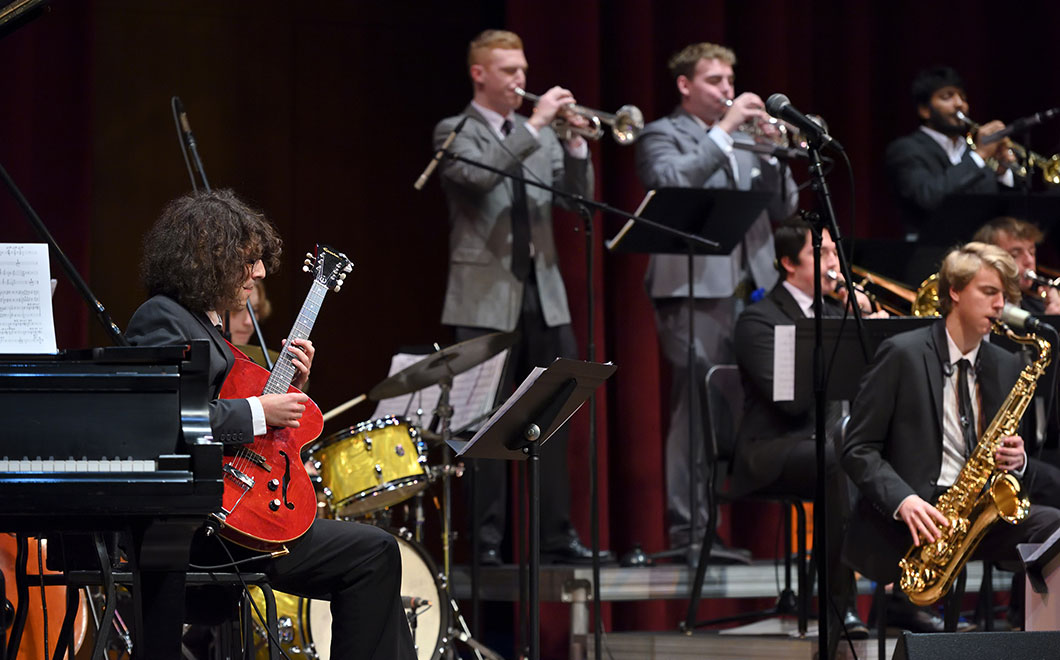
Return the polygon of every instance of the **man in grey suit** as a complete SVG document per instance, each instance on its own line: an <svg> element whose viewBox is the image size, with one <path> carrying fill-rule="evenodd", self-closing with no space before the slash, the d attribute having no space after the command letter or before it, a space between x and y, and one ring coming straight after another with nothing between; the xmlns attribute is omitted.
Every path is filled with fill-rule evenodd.
<svg viewBox="0 0 1060 660"><path fill-rule="evenodd" d="M710 365L735 361L731 345L731 329L749 294L756 288L770 289L777 281L770 220L783 220L794 212L799 194L787 166L779 162L733 146L737 142L753 141L740 128L749 121L764 123L767 117L760 97L748 91L734 98L733 51L712 43L699 43L688 46L670 59L669 68L681 98L678 107L668 116L646 125L636 145L637 173L645 188L680 187L769 191L775 193L768 208L751 226L740 245L731 254L694 258L694 317L696 365L688 365L688 276L687 257L655 254L650 260L645 285L655 302L657 326L664 355L673 367L673 386L671 390L671 420L666 442L666 473L670 540L673 547L687 544L691 522L689 491L692 463L705 475L702 457L689 461L689 436L692 432L697 452L703 448L703 428L697 416L695 429L688 429L688 368L693 368L701 402L703 380ZM707 518L705 491L700 484L697 528L705 529Z"/></svg>
<svg viewBox="0 0 1060 660"><path fill-rule="evenodd" d="M450 262L442 322L453 327L459 342L492 332L519 330L521 339L512 349L501 392L503 397L536 366L547 366L557 357L576 358L578 353L553 234L551 206L564 201L545 191L463 162L449 161L442 166L441 182L447 198L450 221ZM470 43L468 61L474 96L462 114L442 120L433 131L436 149L462 123L450 149L455 154L587 197L593 195L593 173L585 139L577 134L560 138L549 125L575 99L569 91L555 86L542 95L529 118L514 113L523 100L513 89L525 88L527 63L519 36L505 30L485 30ZM566 432L561 430L544 447L541 458L541 546L544 558L561 561L590 561L591 553L581 544L571 524ZM482 543L480 558L484 564L499 564L505 528L507 465L497 461L481 461L477 474L479 493L472 527ZM570 123L581 126L588 124L583 117L571 116Z"/></svg>

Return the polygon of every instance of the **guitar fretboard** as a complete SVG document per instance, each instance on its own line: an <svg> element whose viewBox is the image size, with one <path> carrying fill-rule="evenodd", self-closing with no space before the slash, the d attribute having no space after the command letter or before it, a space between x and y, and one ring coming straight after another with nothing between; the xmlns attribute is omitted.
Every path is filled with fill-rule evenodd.
<svg viewBox="0 0 1060 660"><path fill-rule="evenodd" d="M276 362L264 389L262 394L281 393L287 392L297 372L291 361L290 345L293 339L308 339L328 288L315 279L289 335L282 351Z"/></svg>

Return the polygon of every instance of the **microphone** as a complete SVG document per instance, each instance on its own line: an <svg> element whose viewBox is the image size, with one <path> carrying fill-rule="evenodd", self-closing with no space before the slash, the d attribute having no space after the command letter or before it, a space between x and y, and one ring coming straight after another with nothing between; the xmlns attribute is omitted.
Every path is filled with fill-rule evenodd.
<svg viewBox="0 0 1060 660"><path fill-rule="evenodd" d="M183 136L190 149L194 151L196 148L196 143L188 121L187 114L180 98L175 96L174 101L178 116L178 119Z"/></svg>
<svg viewBox="0 0 1060 660"><path fill-rule="evenodd" d="M1009 124L1003 129L982 138L980 144L989 144L1009 136L1015 133L1022 132L1030 128L1038 125L1060 114L1060 107L1055 107L1014 121Z"/></svg>
<svg viewBox="0 0 1060 660"><path fill-rule="evenodd" d="M441 146L436 152L424 170L414 184L414 189L418 191L422 189L433 172L458 134L462 129L469 116L465 115L449 134Z"/></svg>
<svg viewBox="0 0 1060 660"><path fill-rule="evenodd" d="M187 145L187 151L191 154L192 162L188 163L189 177L190 175L193 189L197 189L195 179L192 170L192 163L199 173L204 187L207 192L211 190L197 149L197 145L190 126L185 109L182 102L178 96L172 96L172 103L177 115L179 129L183 140L182 149ZM187 163L187 154L185 154L185 159Z"/></svg>
<svg viewBox="0 0 1060 660"><path fill-rule="evenodd" d="M402 605L404 609L414 611L430 605L430 601L427 599L414 596L401 596Z"/></svg>
<svg viewBox="0 0 1060 660"><path fill-rule="evenodd" d="M1041 321L1018 306L1006 302L1002 311L1000 320L1004 323L1014 328L1031 332L1035 332L1039 331L1042 325Z"/></svg>
<svg viewBox="0 0 1060 660"><path fill-rule="evenodd" d="M767 113L776 118L786 121L795 126L804 134L821 141L824 145L830 145L841 151L845 151L840 143L829 135L822 126L795 108L785 94L775 93L769 97L765 104Z"/></svg>

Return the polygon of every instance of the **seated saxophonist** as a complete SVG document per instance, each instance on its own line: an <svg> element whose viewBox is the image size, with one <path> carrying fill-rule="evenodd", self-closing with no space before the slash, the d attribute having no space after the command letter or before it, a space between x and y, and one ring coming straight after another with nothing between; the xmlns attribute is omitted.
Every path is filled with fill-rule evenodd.
<svg viewBox="0 0 1060 660"><path fill-rule="evenodd" d="M939 271L940 312L944 318L930 326L896 335L881 344L854 400L840 462L861 493L845 537L844 558L871 579L885 583L899 578L899 561L911 547L940 539L950 522L937 507L939 497L958 481L968 459L1020 376L1023 365L1018 357L984 340L1007 300L1017 304L1020 297L1017 266L1009 254L996 246L973 242L949 251ZM1060 524L1060 510L1034 503L1019 525L1000 521L991 526L972 558L1015 561L1017 543L1044 541ZM1000 438L994 455L995 469L1022 477L1028 464L1022 436L1014 434ZM908 605L895 590L887 620L897 625L924 620L929 614ZM891 616L895 611L905 618L896 622ZM1010 609L1022 607L1013 597Z"/></svg>

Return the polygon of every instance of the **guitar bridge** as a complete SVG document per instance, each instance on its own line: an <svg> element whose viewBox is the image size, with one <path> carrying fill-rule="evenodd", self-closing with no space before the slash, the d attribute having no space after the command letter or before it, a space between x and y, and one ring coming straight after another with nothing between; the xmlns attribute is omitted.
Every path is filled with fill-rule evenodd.
<svg viewBox="0 0 1060 660"><path fill-rule="evenodd" d="M254 479L245 474L239 470L233 467L229 464L225 464L223 467L224 472L242 484L248 489L252 489L255 483Z"/></svg>

